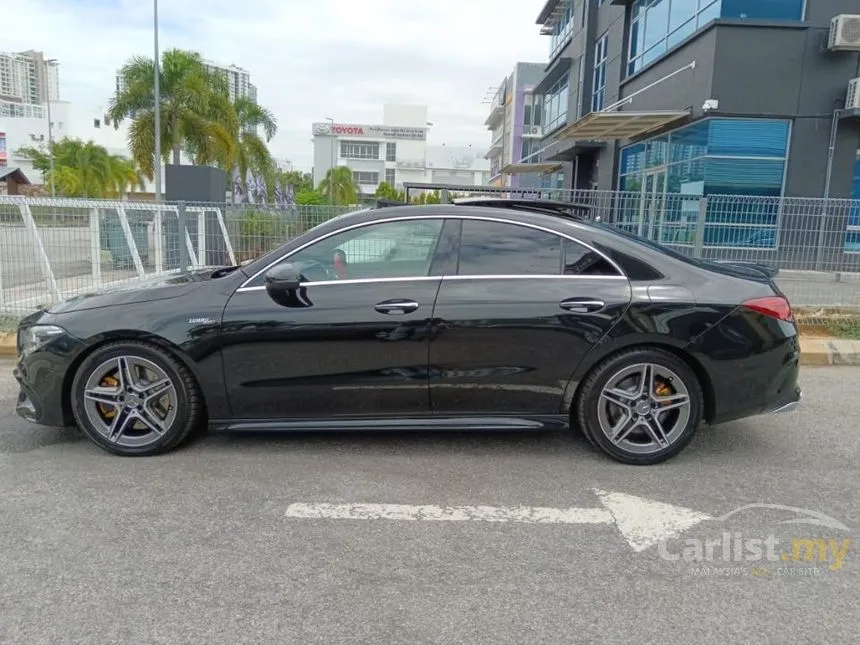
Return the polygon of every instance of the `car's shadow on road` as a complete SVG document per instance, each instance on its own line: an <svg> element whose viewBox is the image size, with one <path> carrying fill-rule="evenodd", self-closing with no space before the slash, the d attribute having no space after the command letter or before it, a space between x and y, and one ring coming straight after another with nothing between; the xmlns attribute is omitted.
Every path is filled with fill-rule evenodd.
<svg viewBox="0 0 860 645"><path fill-rule="evenodd" d="M568 455L604 461L606 456L590 445L581 432L574 430L552 430L530 431L511 430L495 431L457 430L445 431L409 431L388 429L376 431L271 432L210 433L188 446L186 450L261 452L305 452L317 454L328 452L339 453L346 451L356 454L451 454L455 453L500 455L514 454L534 457ZM746 422L737 422L726 425L700 428L693 441L676 459L698 459L742 454L748 459L767 452L769 443Z"/></svg>

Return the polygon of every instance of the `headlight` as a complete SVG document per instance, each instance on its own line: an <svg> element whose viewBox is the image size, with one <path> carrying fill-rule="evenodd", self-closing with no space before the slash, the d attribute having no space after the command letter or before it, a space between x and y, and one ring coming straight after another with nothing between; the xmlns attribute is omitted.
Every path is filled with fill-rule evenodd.
<svg viewBox="0 0 860 645"><path fill-rule="evenodd" d="M19 330L17 341L17 347L19 355L23 357L38 350L55 337L66 334L65 330L60 327L52 325L37 325Z"/></svg>

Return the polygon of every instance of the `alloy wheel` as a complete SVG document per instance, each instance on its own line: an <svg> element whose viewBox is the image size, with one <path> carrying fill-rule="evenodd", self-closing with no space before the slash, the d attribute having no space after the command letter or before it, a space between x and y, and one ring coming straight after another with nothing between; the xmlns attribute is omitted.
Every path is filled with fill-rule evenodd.
<svg viewBox="0 0 860 645"><path fill-rule="evenodd" d="M670 368L654 363L637 363L623 368L610 377L601 391L598 409L598 421L602 432L612 443L626 452L639 455L649 455L666 450L682 437L691 415L691 399L689 390L681 377Z"/></svg>
<svg viewBox="0 0 860 645"><path fill-rule="evenodd" d="M123 447L138 448L157 442L173 424L177 413L177 395L176 386L166 372L154 362L138 356L122 355L105 361L92 370L84 386L84 406L87 417L94 428L109 442Z"/></svg>

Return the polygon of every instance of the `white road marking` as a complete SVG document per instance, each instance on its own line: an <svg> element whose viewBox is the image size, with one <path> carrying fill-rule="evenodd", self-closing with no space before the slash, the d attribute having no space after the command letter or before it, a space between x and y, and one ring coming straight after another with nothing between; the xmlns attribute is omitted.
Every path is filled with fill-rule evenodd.
<svg viewBox="0 0 860 645"><path fill-rule="evenodd" d="M294 519L340 520L448 521L468 521L533 524L614 524L633 550L640 552L661 541L678 535L684 530L713 517L692 510L622 493L594 490L602 506L590 508L558 508L519 506L515 507L500 507L473 505L453 506L368 503L293 503L286 508L285 516Z"/></svg>
<svg viewBox="0 0 860 645"><path fill-rule="evenodd" d="M634 551L640 552L661 541L675 537L685 530L703 521L713 519L711 516L688 509L621 493L595 490L603 506L610 512L617 527Z"/></svg>
<svg viewBox="0 0 860 645"><path fill-rule="evenodd" d="M346 504L318 503L293 503L286 509L286 516L291 518L314 519L382 520L508 522L534 524L611 524L614 520L609 512L601 508L573 508L563 509L536 507L448 506L426 505L405 505L368 503Z"/></svg>

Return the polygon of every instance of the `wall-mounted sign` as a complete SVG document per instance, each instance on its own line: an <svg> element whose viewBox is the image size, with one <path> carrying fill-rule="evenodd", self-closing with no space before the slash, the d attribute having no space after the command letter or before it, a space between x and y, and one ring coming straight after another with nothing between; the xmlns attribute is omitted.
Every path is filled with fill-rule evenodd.
<svg viewBox="0 0 860 645"><path fill-rule="evenodd" d="M330 123L313 123L313 135L318 136L329 136L355 138L426 140L427 128L398 126Z"/></svg>

